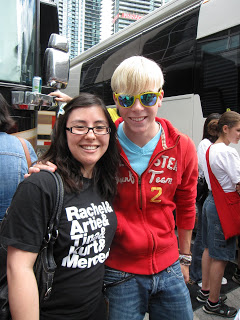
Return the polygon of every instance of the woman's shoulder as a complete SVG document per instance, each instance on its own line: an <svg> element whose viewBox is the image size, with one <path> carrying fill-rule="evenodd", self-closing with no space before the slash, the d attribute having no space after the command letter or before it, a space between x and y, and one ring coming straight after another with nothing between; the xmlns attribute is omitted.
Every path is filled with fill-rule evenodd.
<svg viewBox="0 0 240 320"><path fill-rule="evenodd" d="M211 148L213 150L216 152L221 153L229 152L230 153L234 152L235 149L229 146L222 142L218 143L214 143Z"/></svg>
<svg viewBox="0 0 240 320"><path fill-rule="evenodd" d="M205 155L205 154L207 150L211 144L210 140L206 139L203 139L199 144L197 148L197 152L198 156Z"/></svg>
<svg viewBox="0 0 240 320"><path fill-rule="evenodd" d="M24 152L22 146L19 140L16 136L10 134L4 133L1 132L0 136L1 146L1 150L5 148L7 148L8 152L19 152L19 149L23 154Z"/></svg>
<svg viewBox="0 0 240 320"><path fill-rule="evenodd" d="M35 185L37 187L41 190L48 193L49 192L53 193L56 189L56 183L53 175L54 174L47 170L40 170L40 172L31 174L28 178L24 179L23 184L25 184L25 186L31 185Z"/></svg>
<svg viewBox="0 0 240 320"><path fill-rule="evenodd" d="M20 157L25 157L25 153L22 145L20 141L16 136L9 134L5 133L1 133L0 136L0 152L4 152L11 153L11 155L22 156ZM32 163L33 162L37 160L37 156L31 143L25 139L24 140L28 148L30 155Z"/></svg>
<svg viewBox="0 0 240 320"><path fill-rule="evenodd" d="M210 155L212 156L216 156L217 158L226 159L232 158L236 158L240 159L239 155L236 149L232 147L227 145L224 143L216 143L218 144L213 144L211 148Z"/></svg>
<svg viewBox="0 0 240 320"><path fill-rule="evenodd" d="M211 144L211 141L208 139L206 138L202 140L201 141L198 146L198 149L208 148Z"/></svg>

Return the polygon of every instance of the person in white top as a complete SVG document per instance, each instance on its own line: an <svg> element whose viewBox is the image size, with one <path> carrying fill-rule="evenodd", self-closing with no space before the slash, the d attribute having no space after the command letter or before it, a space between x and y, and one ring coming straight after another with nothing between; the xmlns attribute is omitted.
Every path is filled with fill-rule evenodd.
<svg viewBox="0 0 240 320"><path fill-rule="evenodd" d="M210 296L203 307L204 312L211 314L229 318L234 317L237 312L235 308L227 306L220 297L219 300L222 279L227 262L235 259L236 247L236 237L225 240L212 193L210 193L204 203L202 221L203 226L202 235L204 250L202 260L202 293ZM240 180L240 156L236 150L228 145L231 143L237 144L240 139L240 114L233 111L228 111L223 114L219 120L217 129L219 134L217 141L211 146L209 156L209 161L211 169L216 178L225 192L232 192L237 190L240 194L239 188ZM210 185L206 161L204 161L203 166L204 174L207 181L209 190L211 190L211 183Z"/></svg>
<svg viewBox="0 0 240 320"><path fill-rule="evenodd" d="M206 152L209 146L217 140L218 134L216 128L218 123L218 119L222 116L218 113L212 113L206 118L203 129L203 134L202 139L197 148L199 177L198 180L198 194L196 200L197 224L197 229L193 247L192 250L192 263L190 267L190 278L192 283L196 283L201 287L202 275L202 269L201 265L202 259L202 254L204 249L202 243L202 207L205 200L207 196L207 187L205 187L205 182L203 167L203 163L205 159ZM202 296L200 290L196 300L203 303L206 302L207 296ZM204 185L204 188L200 187Z"/></svg>

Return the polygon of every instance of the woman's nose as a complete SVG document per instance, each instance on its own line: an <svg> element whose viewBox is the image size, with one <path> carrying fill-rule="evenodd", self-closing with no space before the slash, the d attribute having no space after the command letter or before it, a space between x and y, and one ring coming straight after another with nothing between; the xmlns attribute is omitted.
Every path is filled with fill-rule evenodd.
<svg viewBox="0 0 240 320"><path fill-rule="evenodd" d="M88 132L84 135L86 136L84 137L94 139L96 138L96 136L92 128L89 128Z"/></svg>

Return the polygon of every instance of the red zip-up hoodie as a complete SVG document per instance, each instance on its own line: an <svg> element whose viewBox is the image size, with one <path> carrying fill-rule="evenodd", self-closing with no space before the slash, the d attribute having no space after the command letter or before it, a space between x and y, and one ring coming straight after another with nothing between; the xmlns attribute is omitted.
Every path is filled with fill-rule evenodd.
<svg viewBox="0 0 240 320"><path fill-rule="evenodd" d="M176 223L179 228L186 229L193 229L195 221L195 209L196 189L198 173L197 156L195 147L191 139L187 136L179 132L168 120L156 118L157 122L161 123L162 127L161 137L152 155L147 168L140 176L132 169L126 155L118 142L121 158L121 162L118 175L118 193L114 202L114 206L118 222L117 230L112 244L109 257L106 262L106 265L112 268L131 273L148 275L158 273L174 263L179 257L177 238L175 234L175 222L173 212L176 208ZM116 127L123 121L120 117L116 122Z"/></svg>

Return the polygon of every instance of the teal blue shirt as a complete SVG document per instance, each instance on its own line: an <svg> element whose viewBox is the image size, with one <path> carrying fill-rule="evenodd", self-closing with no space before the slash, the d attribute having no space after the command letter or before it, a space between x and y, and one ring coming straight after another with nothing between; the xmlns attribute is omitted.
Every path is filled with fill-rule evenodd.
<svg viewBox="0 0 240 320"><path fill-rule="evenodd" d="M147 144L142 147L140 147L131 141L125 134L123 128L123 123L124 122L120 123L117 132L119 141L125 153L126 154L131 166L135 172L137 172L139 176L145 171L148 165L150 159L156 147L161 135L161 126L159 123L160 129L158 132Z"/></svg>

